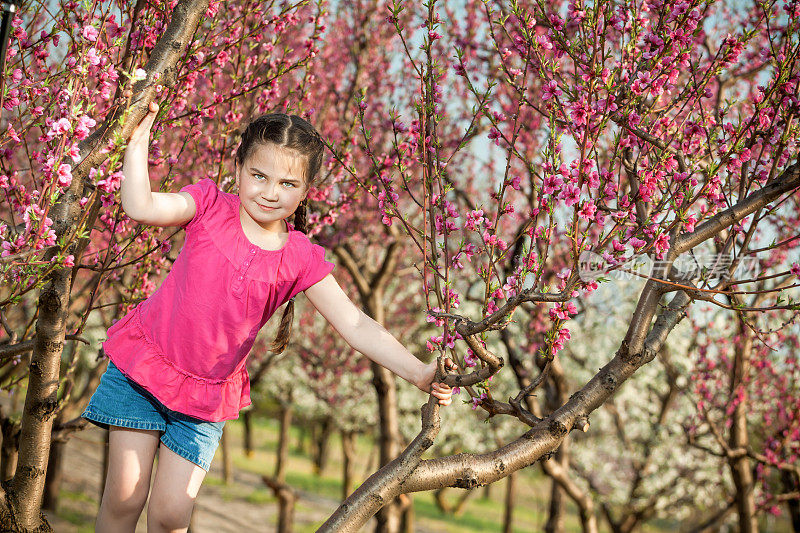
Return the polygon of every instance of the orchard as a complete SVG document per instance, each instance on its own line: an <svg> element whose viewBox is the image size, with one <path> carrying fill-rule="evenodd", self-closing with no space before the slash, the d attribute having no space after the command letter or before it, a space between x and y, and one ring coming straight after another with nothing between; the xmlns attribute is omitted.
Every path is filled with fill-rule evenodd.
<svg viewBox="0 0 800 533"><path fill-rule="evenodd" d="M437 358L442 379L458 391L450 408L407 390L389 371L358 356L301 304L292 343L279 358L269 352L269 335L255 344L249 362L253 395L295 411L295 425L333 416L342 435L372 431L380 459L369 477L347 495L319 531L357 531L374 516L378 532L409 528L411 493L482 487L526 469L543 472L550 496L546 531L563 532L567 499L578 509L582 531L638 531L666 518L684 530L760 531L776 525L800 532L800 162L800 3L721 0L384 2L158 0L123 2L25 0L15 5L0 74L0 276L0 420L2 427L0 530L47 531L48 486L61 445L89 427L79 416L108 362L99 348L109 326L157 290L184 242L181 228L138 225L121 208L119 191L126 143L152 101L159 105L148 158L152 191L173 192L207 177L231 192L238 138L252 117L276 111L302 116L317 128L326 146L320 181L310 194L309 237L330 251L334 274L356 304L426 362ZM445 356L458 367L445 372Z"/></svg>

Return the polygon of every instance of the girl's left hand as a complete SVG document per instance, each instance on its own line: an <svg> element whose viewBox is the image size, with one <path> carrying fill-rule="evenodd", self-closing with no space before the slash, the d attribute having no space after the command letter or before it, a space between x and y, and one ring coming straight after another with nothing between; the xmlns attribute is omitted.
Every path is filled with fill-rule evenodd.
<svg viewBox="0 0 800 533"><path fill-rule="evenodd" d="M427 392L439 399L439 405L446 406L451 403L452 388L444 383L438 382L432 382L437 369L437 362L435 358L432 362L427 365L425 373L421 381L424 385L420 387L424 392ZM444 360L444 365L446 370L454 370L456 367L452 360L448 358Z"/></svg>

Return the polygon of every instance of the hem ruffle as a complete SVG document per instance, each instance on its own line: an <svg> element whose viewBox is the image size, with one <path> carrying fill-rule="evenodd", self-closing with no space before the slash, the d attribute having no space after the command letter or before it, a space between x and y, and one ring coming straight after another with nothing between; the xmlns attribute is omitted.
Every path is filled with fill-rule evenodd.
<svg viewBox="0 0 800 533"><path fill-rule="evenodd" d="M251 404L249 392L249 377L245 368L224 379L212 379L197 375L177 366L165 356L158 345L148 337L141 323L137 307L107 330L109 337L102 345L105 352L119 369L123 373L156 397L168 409L211 422L217 422L238 418L241 409Z"/></svg>

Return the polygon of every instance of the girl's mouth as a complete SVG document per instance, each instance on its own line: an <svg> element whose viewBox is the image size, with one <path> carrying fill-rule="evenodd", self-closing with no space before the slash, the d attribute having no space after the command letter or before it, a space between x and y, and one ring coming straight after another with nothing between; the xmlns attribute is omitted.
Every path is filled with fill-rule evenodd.
<svg viewBox="0 0 800 533"><path fill-rule="evenodd" d="M276 209L277 207L264 206L260 204L256 204L263 210L268 211Z"/></svg>

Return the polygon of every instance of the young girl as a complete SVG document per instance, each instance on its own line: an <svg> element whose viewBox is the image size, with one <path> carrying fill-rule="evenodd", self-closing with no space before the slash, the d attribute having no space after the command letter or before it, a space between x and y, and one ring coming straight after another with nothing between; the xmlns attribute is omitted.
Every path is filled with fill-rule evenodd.
<svg viewBox="0 0 800 533"><path fill-rule="evenodd" d="M324 146L313 127L300 117L274 113L257 118L246 129L236 154L235 171L238 195L221 192L210 178L182 188L178 193L151 192L147 166L149 136L159 106L151 102L148 113L133 133L124 155L121 203L127 215L141 224L184 227L185 243L160 289L110 327L103 348L111 361L82 416L109 431L109 470L95 529L99 532L133 532L148 496L155 454L158 449L159 461L147 510L148 532L187 531L196 495L213 458L226 420L238 418L239 410L250 404L246 359L259 330L280 305L287 303L273 348L281 352L289 340L295 295L301 291L352 347L438 399L441 406L450 404L452 389L443 383L432 383L437 363L423 364L382 327L353 304L330 273L334 265L325 260L323 247L311 243L305 234L306 196L321 165Z"/></svg>

